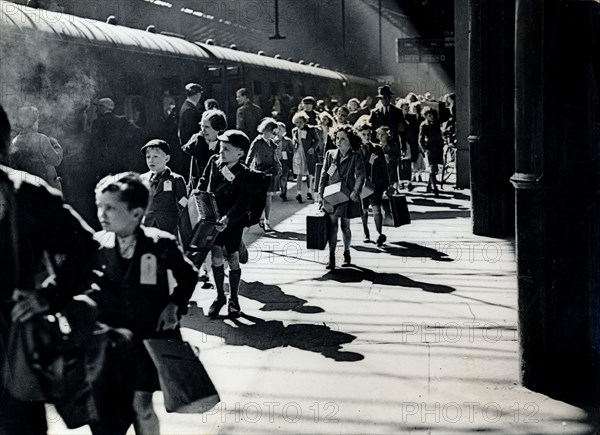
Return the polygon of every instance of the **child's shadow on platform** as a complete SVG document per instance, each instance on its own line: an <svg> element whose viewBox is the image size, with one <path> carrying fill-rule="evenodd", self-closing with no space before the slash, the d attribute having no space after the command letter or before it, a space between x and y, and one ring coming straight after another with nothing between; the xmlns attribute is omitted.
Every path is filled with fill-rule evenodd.
<svg viewBox="0 0 600 435"><path fill-rule="evenodd" d="M220 337L229 345L238 346L248 346L261 350L275 349L289 346L312 352L319 353L328 358L338 361L353 362L363 360L364 356L359 353L342 350L342 345L353 342L356 336L334 330L325 324L292 324L285 326L283 322L274 320L268 321L255 317L243 314L241 319L233 319L234 326L225 322L225 316L213 320L205 316L204 310L192 302L187 314L182 320L182 326L209 335ZM246 323L242 319L253 323Z"/></svg>
<svg viewBox="0 0 600 435"><path fill-rule="evenodd" d="M242 282L240 286L240 295L263 303L265 305L259 310L264 311L292 311L300 313L312 314L325 312L321 307L306 305L307 301L298 297L284 293L279 286L264 284L260 282L249 282L251 283Z"/></svg>
<svg viewBox="0 0 600 435"><path fill-rule="evenodd" d="M450 293L455 291L455 288L445 285L422 282L413 280L405 276L395 273L386 273L376 272L372 270L354 265L348 267L338 268L327 273L316 280L323 281L328 281L332 280L342 283L370 281L374 284L415 288L419 288L427 292L436 293Z"/></svg>

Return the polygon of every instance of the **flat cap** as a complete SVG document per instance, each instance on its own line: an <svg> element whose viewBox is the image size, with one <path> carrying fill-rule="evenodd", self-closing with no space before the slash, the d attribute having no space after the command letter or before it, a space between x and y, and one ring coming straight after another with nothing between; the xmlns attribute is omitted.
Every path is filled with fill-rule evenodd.
<svg viewBox="0 0 600 435"><path fill-rule="evenodd" d="M165 141L161 139L153 139L146 143L140 150L142 154L145 154L146 149L153 147L159 148L164 151L167 155L171 155L171 152L169 144Z"/></svg>
<svg viewBox="0 0 600 435"><path fill-rule="evenodd" d="M222 134L217 136L218 140L229 143L235 147L240 149L246 153L249 149L250 145L250 141L247 135L243 131L232 129L234 130L227 130Z"/></svg>

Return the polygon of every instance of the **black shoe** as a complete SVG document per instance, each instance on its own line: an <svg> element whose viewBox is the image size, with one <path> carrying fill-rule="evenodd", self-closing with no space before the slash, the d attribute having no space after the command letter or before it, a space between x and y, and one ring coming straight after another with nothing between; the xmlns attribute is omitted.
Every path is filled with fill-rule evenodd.
<svg viewBox="0 0 600 435"><path fill-rule="evenodd" d="M208 311L208 315L209 317L214 319L214 318L218 317L220 311L225 304L226 303L226 299L224 295L219 295L213 302L210 307Z"/></svg>
<svg viewBox="0 0 600 435"><path fill-rule="evenodd" d="M240 317L241 313L241 309L238 301L230 299L228 305L228 314L230 318L236 318Z"/></svg>
<svg viewBox="0 0 600 435"><path fill-rule="evenodd" d="M344 261L342 266L347 266L351 265L351 260L350 251L344 251L343 255Z"/></svg>
<svg viewBox="0 0 600 435"><path fill-rule="evenodd" d="M296 200L300 203L303 203L303 200L301 194L297 194L296 196Z"/></svg>
<svg viewBox="0 0 600 435"><path fill-rule="evenodd" d="M368 243L372 240L370 240L370 235L367 231L365 234L364 232L363 243Z"/></svg>
<svg viewBox="0 0 600 435"><path fill-rule="evenodd" d="M411 192L415 189L415 186L411 183L409 183L408 186L408 191Z"/></svg>
<svg viewBox="0 0 600 435"><path fill-rule="evenodd" d="M287 195L285 193L281 193L283 194L280 194L280 197L284 202L287 201Z"/></svg>
<svg viewBox="0 0 600 435"><path fill-rule="evenodd" d="M335 254L330 254L328 263L326 265L326 269L331 270L335 270L336 266L335 265Z"/></svg>
<svg viewBox="0 0 600 435"><path fill-rule="evenodd" d="M307 199L309 200L313 200L313 197L311 193L307 193Z"/></svg>
<svg viewBox="0 0 600 435"><path fill-rule="evenodd" d="M204 282L203 283L201 286L202 289L212 289L214 287L212 283L208 280Z"/></svg>
<svg viewBox="0 0 600 435"><path fill-rule="evenodd" d="M387 238L384 234L380 234L378 237L377 242L377 246L381 247L386 242Z"/></svg>
<svg viewBox="0 0 600 435"><path fill-rule="evenodd" d="M261 229L265 230L265 225L264 220L261 219L258 224Z"/></svg>

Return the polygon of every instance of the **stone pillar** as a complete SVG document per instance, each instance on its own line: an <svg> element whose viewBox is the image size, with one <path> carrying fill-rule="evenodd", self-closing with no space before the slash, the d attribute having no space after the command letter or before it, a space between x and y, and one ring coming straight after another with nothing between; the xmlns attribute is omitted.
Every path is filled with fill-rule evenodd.
<svg viewBox="0 0 600 435"><path fill-rule="evenodd" d="M600 158L599 136L600 114L597 85L600 81L600 55L596 46L600 41L600 5L590 2L547 0L518 0L516 4L516 146L515 173L512 178L515 187L517 228L516 235L519 293L519 318L521 373L524 386L562 400L582 406L598 403L600 331L599 325L600 309L600 232L599 228Z"/></svg>
<svg viewBox="0 0 600 435"><path fill-rule="evenodd" d="M454 0L455 38L455 68L456 118L457 140L456 171L456 187L461 189L470 187L470 169L469 164L470 158L468 137L469 133L469 15L469 0Z"/></svg>
<svg viewBox="0 0 600 435"><path fill-rule="evenodd" d="M470 32L469 47L470 69L469 101L470 129L469 133L473 230L475 234L493 236L510 235L514 234L514 199L510 178L514 170L514 2L502 0L470 0Z"/></svg>

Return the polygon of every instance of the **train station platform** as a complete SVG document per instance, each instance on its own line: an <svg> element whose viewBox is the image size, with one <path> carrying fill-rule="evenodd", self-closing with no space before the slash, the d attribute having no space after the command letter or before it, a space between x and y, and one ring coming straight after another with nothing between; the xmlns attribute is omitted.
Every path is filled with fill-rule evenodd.
<svg viewBox="0 0 600 435"><path fill-rule="evenodd" d="M388 239L384 247L363 243L360 219L353 220L352 266L329 271L324 268L328 252L305 249L305 215L316 211L316 206L274 199L274 232L266 234L256 226L248 234L250 261L243 267L240 303L245 314L242 318L210 320L204 315L214 296L214 290L196 290L189 313L182 323L184 337L199 348L201 359L218 389L222 402L203 415L166 414L159 391L154 398L163 434L261 434L265 433L398 434L585 434L596 433L590 418L583 410L519 386L516 267L513 241L475 236L470 231L469 191L446 190L439 198L423 193L423 185L408 195L412 224L398 228L384 227ZM52 434L89 433L86 428L69 431L49 412Z"/></svg>

